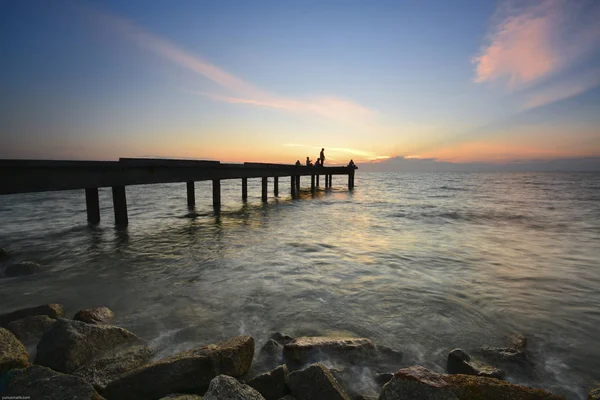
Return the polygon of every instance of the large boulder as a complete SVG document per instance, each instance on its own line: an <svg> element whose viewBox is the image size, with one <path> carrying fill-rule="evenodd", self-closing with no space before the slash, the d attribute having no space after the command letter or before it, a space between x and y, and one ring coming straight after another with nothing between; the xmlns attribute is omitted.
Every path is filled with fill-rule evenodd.
<svg viewBox="0 0 600 400"><path fill-rule="evenodd" d="M326 367L319 363L315 363L302 370L295 371L289 374L288 383L291 393L295 397L299 400L350 400L350 398Z"/></svg>
<svg viewBox="0 0 600 400"><path fill-rule="evenodd" d="M113 356L94 360L77 369L73 374L81 377L92 384L98 391L102 392L109 383L117 379L124 374L136 368L149 362L153 355L153 350L147 346L142 345L129 348L124 351L118 352Z"/></svg>
<svg viewBox="0 0 600 400"><path fill-rule="evenodd" d="M5 271L5 276L10 277L22 276L31 275L37 273L41 271L41 265L37 263L30 261L21 261L23 262L16 263L8 266Z"/></svg>
<svg viewBox="0 0 600 400"><path fill-rule="evenodd" d="M249 336L237 336L227 341L183 352L175 355L140 367L122 376L118 379L108 384L103 393L108 399L129 400L146 400L157 399L170 393L191 392L204 390L213 378L222 374L233 376L241 376L247 373L250 368L254 353L254 339Z"/></svg>
<svg viewBox="0 0 600 400"><path fill-rule="evenodd" d="M8 313L0 315L0 326L5 326L10 322L24 318L29 316L38 315L45 315L51 318L56 319L64 316L64 307L60 304L47 304L39 306L21 309Z"/></svg>
<svg viewBox="0 0 600 400"><path fill-rule="evenodd" d="M114 318L114 314L108 307L103 306L93 308L83 309L79 311L74 315L73 319L76 320L91 324L105 324Z"/></svg>
<svg viewBox="0 0 600 400"><path fill-rule="evenodd" d="M591 391L590 392L588 396L588 400L600 400L600 388L597 388Z"/></svg>
<svg viewBox="0 0 600 400"><path fill-rule="evenodd" d="M366 358L373 358L376 354L376 347L372 341L366 338L332 337L300 337L291 341L284 345L283 352L285 360L293 364L303 364L317 360L334 359L340 359L351 363L363 361Z"/></svg>
<svg viewBox="0 0 600 400"><path fill-rule="evenodd" d="M0 374L1 374L10 369L15 368L22 368L29 365L29 355L25 346L8 330L0 327Z"/></svg>
<svg viewBox="0 0 600 400"><path fill-rule="evenodd" d="M33 399L56 400L72 399L81 400L104 400L94 389L91 385L80 378L70 375L59 373L48 368L37 366L32 366L24 369L13 369L7 373L7 378L6 389L2 394L4 398L28 398Z"/></svg>
<svg viewBox="0 0 600 400"><path fill-rule="evenodd" d="M257 391L248 385L242 384L233 377L225 375L220 375L211 380L208 390L203 396L203 400L265 400L263 396Z"/></svg>
<svg viewBox="0 0 600 400"><path fill-rule="evenodd" d="M451 374L462 374L482 376L500 379L503 379L505 375L503 371L497 368L472 359L468 354L461 349L454 349L448 354L447 363L447 372Z"/></svg>
<svg viewBox="0 0 600 400"><path fill-rule="evenodd" d="M534 389L518 385L510 384L502 380L480 376L441 374L436 373L419 366L408 367L395 373L393 379L383 386L378 400L422 399L427 400L474 400L478 399L495 400L558 400L563 398L540 389Z"/></svg>
<svg viewBox="0 0 600 400"><path fill-rule="evenodd" d="M45 315L34 315L10 322L5 327L12 332L18 339L24 343L30 343L39 341L43 334L57 321Z"/></svg>
<svg viewBox="0 0 600 400"><path fill-rule="evenodd" d="M250 386L255 389L267 400L277 400L286 394L288 375L289 374L287 366L284 364L271 371L261 374L246 382Z"/></svg>
<svg viewBox="0 0 600 400"><path fill-rule="evenodd" d="M141 344L141 340L134 334L122 328L108 325L93 325L66 319L59 319L49 330L45 332L37 346L36 364L46 366L60 372L71 373L83 365L95 359L130 345Z"/></svg>
<svg viewBox="0 0 600 400"><path fill-rule="evenodd" d="M526 352L521 348L521 349L509 347L499 347L485 346L480 349L483 356L490 359L502 362L508 362L523 365L530 363Z"/></svg>

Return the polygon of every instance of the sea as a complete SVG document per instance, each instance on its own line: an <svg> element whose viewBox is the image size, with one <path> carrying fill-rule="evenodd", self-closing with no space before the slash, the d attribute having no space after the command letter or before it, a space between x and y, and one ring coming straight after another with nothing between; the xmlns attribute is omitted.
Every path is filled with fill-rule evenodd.
<svg viewBox="0 0 600 400"><path fill-rule="evenodd" d="M459 347L475 357L482 346L506 346L512 334L527 336L531 370L508 373L511 382L547 389L570 399L585 399L589 390L600 385L600 173L368 173L357 171L354 190L349 191L346 176L333 176L333 187L311 192L309 178L303 177L300 198L291 198L288 177L279 181L279 197L274 197L270 178L268 202L261 202L260 179L249 180L248 201L242 202L240 180L222 181L222 207L219 213L213 212L211 182L196 182L196 208L186 206L186 183L127 187L129 226L115 229L110 188L100 189L101 224L87 226L84 190L0 196L0 246L11 252L11 258L0 263L0 313L45 303L63 303L69 316L82 308L104 305L116 312L115 324L127 328L150 342L160 357L241 334L253 335L258 347L276 330L292 336L327 335L365 337L405 353L399 368L418 364L444 373L448 351ZM44 267L40 274L9 279L2 274L8 263L31 259Z"/></svg>

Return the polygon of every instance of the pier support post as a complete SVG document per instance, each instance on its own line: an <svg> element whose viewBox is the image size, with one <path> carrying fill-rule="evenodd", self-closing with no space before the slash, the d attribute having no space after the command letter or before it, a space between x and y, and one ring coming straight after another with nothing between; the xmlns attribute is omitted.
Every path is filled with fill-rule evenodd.
<svg viewBox="0 0 600 400"><path fill-rule="evenodd" d="M262 177L262 194L261 198L263 202L265 202L267 201L268 193L268 178L266 177Z"/></svg>
<svg viewBox="0 0 600 400"><path fill-rule="evenodd" d="M319 176L317 173L316 178L316 187L319 187Z"/></svg>
<svg viewBox="0 0 600 400"><path fill-rule="evenodd" d="M295 176L292 175L290 178L290 182L291 196L294 197L296 196L296 181Z"/></svg>
<svg viewBox="0 0 600 400"><path fill-rule="evenodd" d="M185 184L187 184L187 204L189 208L193 208L195 205L195 190L194 181L189 181Z"/></svg>
<svg viewBox="0 0 600 400"><path fill-rule="evenodd" d="M128 219L126 197L125 186L112 186L113 203L115 219L115 224L119 226L124 226L128 225Z"/></svg>
<svg viewBox="0 0 600 400"><path fill-rule="evenodd" d="M212 182L213 196L213 206L216 210L220 209L221 203L221 199L220 180L213 180Z"/></svg>
<svg viewBox="0 0 600 400"><path fill-rule="evenodd" d="M248 195L248 178L242 178L242 199L245 203L247 201Z"/></svg>
<svg viewBox="0 0 600 400"><path fill-rule="evenodd" d="M86 203L87 215L87 219L90 224L96 224L100 222L100 214L99 203L98 188L85 188Z"/></svg>
<svg viewBox="0 0 600 400"><path fill-rule="evenodd" d="M313 175L315 174L311 175L311 192L314 192L315 190L315 175Z"/></svg>
<svg viewBox="0 0 600 400"><path fill-rule="evenodd" d="M277 197L278 197L278 177L276 177L278 176L274 177L274 196Z"/></svg>
<svg viewBox="0 0 600 400"><path fill-rule="evenodd" d="M334 175L330 174L329 177L329 188L332 188L332 176Z"/></svg>
<svg viewBox="0 0 600 400"><path fill-rule="evenodd" d="M354 170L353 170L349 173L348 178L348 189L351 190L354 188Z"/></svg>
<svg viewBox="0 0 600 400"><path fill-rule="evenodd" d="M296 178L296 190L298 196L300 193L301 184L300 179L300 175L297 175Z"/></svg>

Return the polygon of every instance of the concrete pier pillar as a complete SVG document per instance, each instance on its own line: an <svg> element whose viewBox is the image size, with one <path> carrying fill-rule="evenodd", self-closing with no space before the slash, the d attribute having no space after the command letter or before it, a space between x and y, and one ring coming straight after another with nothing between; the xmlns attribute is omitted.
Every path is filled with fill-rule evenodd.
<svg viewBox="0 0 600 400"><path fill-rule="evenodd" d="M278 197L278 177L276 177L278 176L274 177L274 196L277 197Z"/></svg>
<svg viewBox="0 0 600 400"><path fill-rule="evenodd" d="M299 196L300 193L301 185L300 176L299 174L297 177L296 175L296 191Z"/></svg>
<svg viewBox="0 0 600 400"><path fill-rule="evenodd" d="M87 215L87 219L90 224L96 224L100 222L100 214L99 203L98 188L85 188L86 203Z"/></svg>
<svg viewBox="0 0 600 400"><path fill-rule="evenodd" d="M349 173L348 178L348 189L351 190L354 188L354 170L353 170Z"/></svg>
<svg viewBox="0 0 600 400"><path fill-rule="evenodd" d="M187 184L187 204L189 208L193 208L195 205L195 190L194 181L189 181L185 184Z"/></svg>
<svg viewBox="0 0 600 400"><path fill-rule="evenodd" d="M317 173L316 178L316 187L319 187L319 176Z"/></svg>
<svg viewBox="0 0 600 400"><path fill-rule="evenodd" d="M291 196L294 197L296 196L296 177L292 175L290 178L290 182Z"/></svg>
<svg viewBox="0 0 600 400"><path fill-rule="evenodd" d="M248 179L246 178L242 178L242 199L244 202L247 201L248 195Z"/></svg>
<svg viewBox="0 0 600 400"><path fill-rule="evenodd" d="M212 182L213 196L213 206L216 210L220 209L221 205L221 193L220 186L221 188L220 180L213 180Z"/></svg>
<svg viewBox="0 0 600 400"><path fill-rule="evenodd" d="M115 219L115 224L119 226L124 226L128 225L128 219L127 208L125 186L112 186L113 203Z"/></svg>
<svg viewBox="0 0 600 400"><path fill-rule="evenodd" d="M330 189L333 185L332 184L332 179L333 175L330 175L329 178L330 183L329 185Z"/></svg>
<svg viewBox="0 0 600 400"><path fill-rule="evenodd" d="M313 175L315 174L311 175L311 191L314 192L315 190L315 175Z"/></svg>
<svg viewBox="0 0 600 400"><path fill-rule="evenodd" d="M329 188L329 176L331 175L327 174L325 176L325 187L328 188Z"/></svg>
<svg viewBox="0 0 600 400"><path fill-rule="evenodd" d="M261 198L263 202L266 202L268 197L268 178L266 177L262 177L262 194Z"/></svg>

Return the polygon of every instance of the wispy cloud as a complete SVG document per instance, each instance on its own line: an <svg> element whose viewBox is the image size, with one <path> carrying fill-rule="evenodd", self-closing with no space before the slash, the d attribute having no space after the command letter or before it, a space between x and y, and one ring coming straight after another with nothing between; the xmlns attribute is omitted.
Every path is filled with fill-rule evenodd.
<svg viewBox="0 0 600 400"><path fill-rule="evenodd" d="M229 94L197 92L194 93L220 101L230 103L277 109L298 113L309 113L351 124L358 124L367 121L376 115L375 111L351 101L335 97L323 96L307 99L300 99L278 96L251 84L202 58L183 49L171 42L149 32L125 18L104 12L96 11L94 16L103 26L122 35L132 41L141 48L154 53L173 63L192 71L217 84L226 90Z"/></svg>
<svg viewBox="0 0 600 400"><path fill-rule="evenodd" d="M514 0L508 0L500 3L486 44L473 60L476 66L474 81L478 83L499 81L507 83L510 89L519 89L558 72L589 54L600 42L600 2L593 0L572 1L568 0L547 0L518 2Z"/></svg>
<svg viewBox="0 0 600 400"><path fill-rule="evenodd" d="M588 91L600 85L600 71L593 71L593 72L577 76L568 80L554 84L537 91L532 94L528 95L521 109L526 110L540 107L544 105L571 98Z"/></svg>

